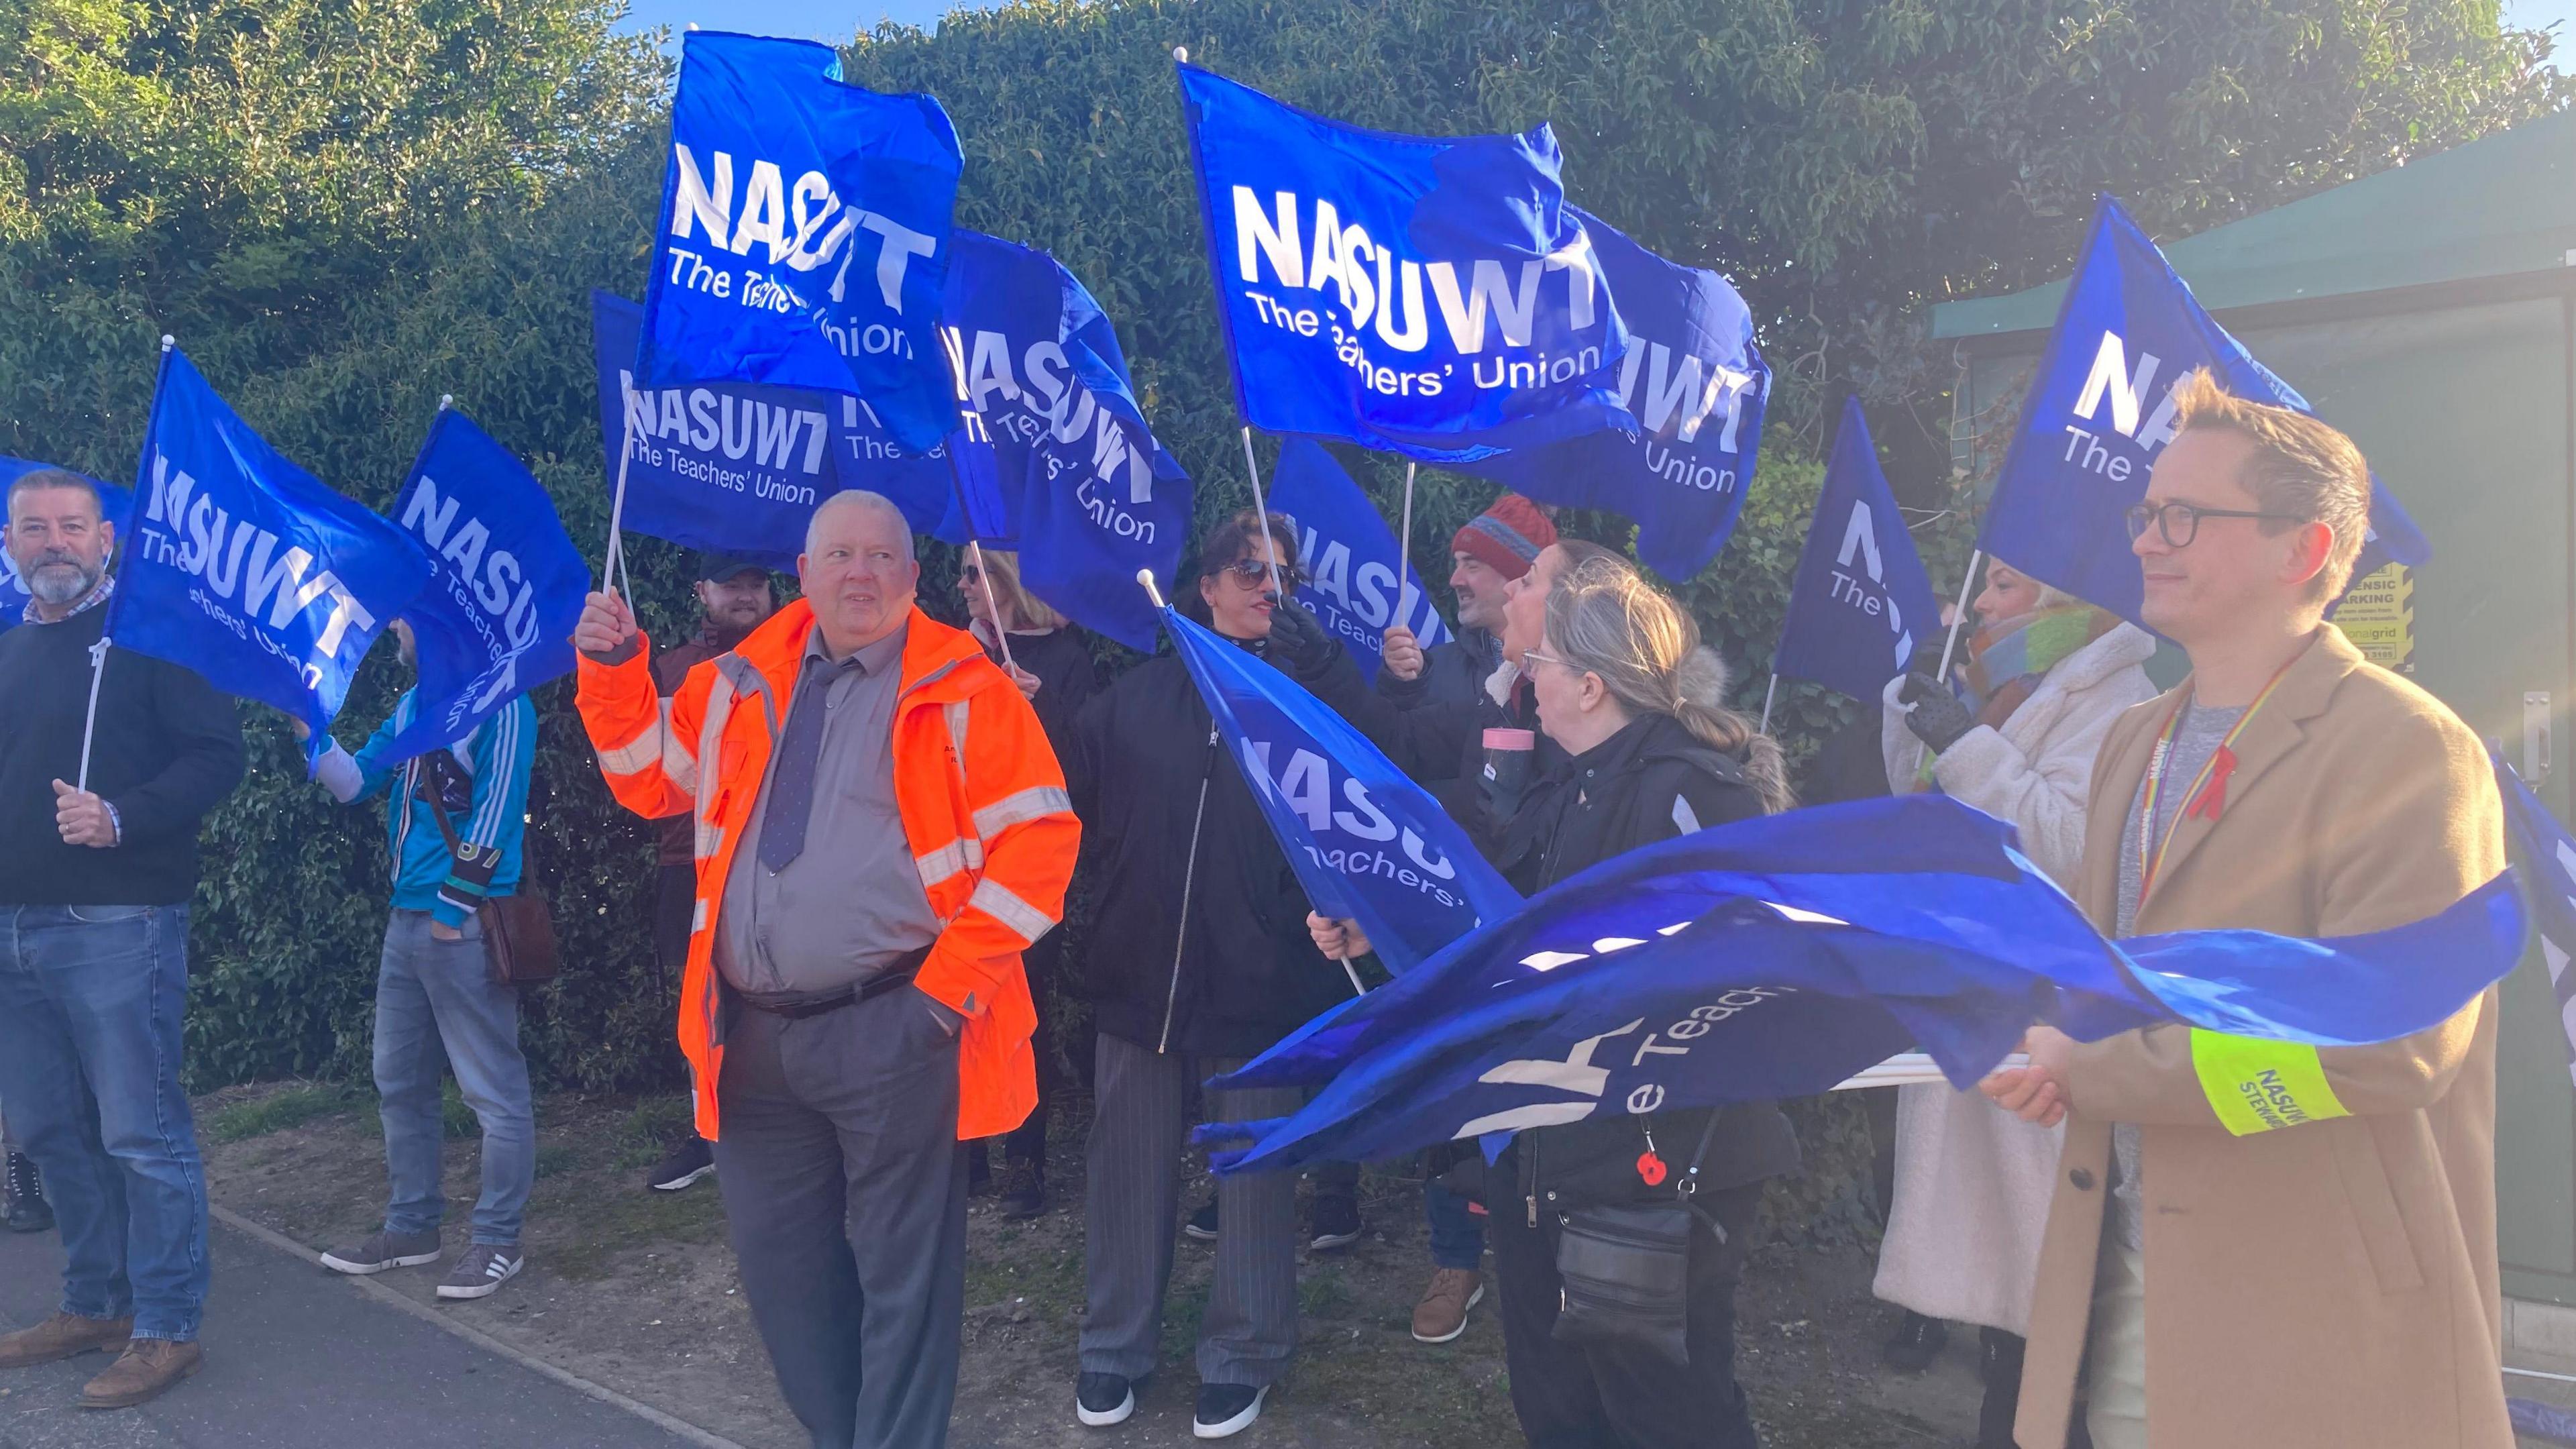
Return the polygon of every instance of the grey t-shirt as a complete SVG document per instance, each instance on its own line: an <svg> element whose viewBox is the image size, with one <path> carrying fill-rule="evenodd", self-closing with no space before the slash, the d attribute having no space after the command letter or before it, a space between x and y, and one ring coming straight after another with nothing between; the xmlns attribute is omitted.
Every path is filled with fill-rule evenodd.
<svg viewBox="0 0 2576 1449"><path fill-rule="evenodd" d="M2186 706L2175 727L2151 832L2152 843L2161 844L2169 834L2196 779L2245 712L2244 706L2226 709ZM2136 1125L2120 1123L2113 1126L2114 1154L2110 1202L2113 1229L2123 1244L2133 1250L2143 1249L2140 1134ZM2121 838L2116 935L2133 935L2145 865L2140 855L2139 823L2146 804L2146 779L2143 775L2124 822Z"/></svg>
<svg viewBox="0 0 2576 1449"><path fill-rule="evenodd" d="M836 662L824 655L819 628L810 635L794 694L823 689L826 713L812 780L812 803L803 849L781 872L762 864L760 846L773 804L780 759L773 755L725 885L715 943L715 965L729 985L758 1001L780 1005L831 994L874 977L902 956L933 943L940 932L900 819L894 789L891 733L908 625Z"/></svg>

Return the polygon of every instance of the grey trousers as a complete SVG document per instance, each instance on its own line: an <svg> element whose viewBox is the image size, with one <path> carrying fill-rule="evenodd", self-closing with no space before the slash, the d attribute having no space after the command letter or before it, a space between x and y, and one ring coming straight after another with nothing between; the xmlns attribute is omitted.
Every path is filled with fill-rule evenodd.
<svg viewBox="0 0 2576 1449"><path fill-rule="evenodd" d="M908 986L816 1016L793 1021L729 1003L714 1155L734 1249L750 1307L784 1397L819 1449L917 1449L944 1444L954 1399L960 1344L965 1246L965 1160L956 1147L959 1084L956 1041L931 1013L928 997Z"/></svg>
<svg viewBox="0 0 2576 1449"><path fill-rule="evenodd" d="M1163 1054L1104 1033L1097 1046L1094 1120L1089 1140L1086 1216L1088 1309L1079 1345L1080 1369L1141 1379L1158 1365L1162 1312L1173 1261L1181 1159L1188 1126L1187 1102L1192 1085L1241 1062ZM1202 1383L1266 1387L1282 1377L1296 1342L1296 1175L1275 1173L1220 1178L1215 1277L1201 1326L1195 1364ZM1273 1089L1206 1093L1211 1120L1246 1120L1286 1115L1304 1103L1301 1089Z"/></svg>

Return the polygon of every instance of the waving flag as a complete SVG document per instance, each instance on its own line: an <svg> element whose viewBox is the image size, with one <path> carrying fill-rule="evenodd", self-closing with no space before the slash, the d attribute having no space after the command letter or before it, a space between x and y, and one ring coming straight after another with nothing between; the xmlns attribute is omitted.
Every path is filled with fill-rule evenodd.
<svg viewBox="0 0 2576 1449"><path fill-rule="evenodd" d="M1593 243L1607 285L1632 333L1608 386L1633 423L1455 466L1544 503L1618 513L1638 524L1637 557L1667 578L1686 581L1715 559L1734 529L1756 460L1771 374L1756 345L1750 310L1732 285L1717 273L1668 262L1585 212L1569 208Z"/></svg>
<svg viewBox="0 0 2576 1449"><path fill-rule="evenodd" d="M937 536L956 544L968 539L1019 549L1023 581L1039 598L1089 629L1150 653L1157 633L1154 610L1134 580L1146 568L1168 587L1175 575L1191 521L1194 495L1189 477L1154 438L1141 412L1114 327L1090 292L1048 253L961 230L950 277L946 322L961 384L960 405L977 440L955 444L962 468Z"/></svg>
<svg viewBox="0 0 2576 1449"><path fill-rule="evenodd" d="M2511 843L2521 857L2520 871L2530 886L2530 902L2563 1029L2570 1042L2570 1074L2576 1077L2576 974L2569 973L2570 954L2576 954L2576 843L2513 769L2499 757L2494 760L2499 787L2504 799Z"/></svg>
<svg viewBox="0 0 2576 1449"><path fill-rule="evenodd" d="M1580 216L1563 202L1558 146L1546 125L1522 134L1437 139L1353 128L1283 104L1249 88L1184 63L1178 69L1211 259L1242 418L1257 428L1341 439L1431 462L1462 462L1609 426L1620 416L1600 377L1628 348L1627 330Z"/></svg>
<svg viewBox="0 0 2576 1449"><path fill-rule="evenodd" d="M1399 591L1396 565L1399 544L1366 494L1319 443L1294 437L1283 444L1268 499L1269 506L1296 519L1299 536L1299 561L1310 578L1296 593L1331 633L1345 642L1363 672L1373 683L1383 662L1384 632L1395 620ZM1405 563L1407 616L1402 620L1426 650L1452 634L1410 562Z"/></svg>
<svg viewBox="0 0 2576 1449"><path fill-rule="evenodd" d="M460 412L441 409L391 513L430 559L430 581L402 615L414 629L418 673L409 724L391 740L380 761L390 764L457 741L522 693L573 670L575 656L570 640L590 585L588 565L566 534L548 494L522 463Z"/></svg>
<svg viewBox="0 0 2576 1449"><path fill-rule="evenodd" d="M1616 857L1552 888L1390 984L1321 1015L1219 1086L1320 1085L1309 1105L1289 1118L1203 1130L1209 1140L1256 1135L1252 1148L1219 1157L1220 1170L1283 1169L1314 1161L1376 1159L1444 1141L1635 1113L1818 1093L1916 1043L1964 1090L2007 1055L2030 1024L2048 1022L2085 1041L2164 1022L2327 1047L2387 1040L2438 1024L2514 967L2525 931L2516 883L2508 872L2434 918L2378 934L2312 942L2248 931L2190 932L2109 942L2017 851L2012 827L1940 795L1911 795L1800 810L1724 825Z"/></svg>
<svg viewBox="0 0 2576 1449"><path fill-rule="evenodd" d="M193 668L219 690L273 705L309 725L316 756L361 660L384 623L413 603L431 571L423 551L398 527L334 492L271 448L218 397L181 351L166 350L135 489L142 503L127 541L105 631L115 645Z"/></svg>
<svg viewBox="0 0 2576 1449"><path fill-rule="evenodd" d="M1343 718L1271 666L1167 608L1160 614L1213 717L1315 909L1332 918L1357 920L1388 970L1402 974L1462 934L1516 910L1521 899L1479 854L1460 826Z"/></svg>
<svg viewBox="0 0 2576 1449"><path fill-rule="evenodd" d="M2231 394L2312 414L2308 403L2209 317L2161 253L2112 197L2104 195L1998 476L1980 546L2013 567L2141 625L2142 573L2124 524L2124 512L2144 497L2151 465L2173 435L2173 385L2204 366ZM2352 577L2359 579L2390 560L2414 566L2430 558L2430 545L2396 501L2374 478L2368 541Z"/></svg>
<svg viewBox="0 0 2576 1449"><path fill-rule="evenodd" d="M0 634L20 623L32 598L4 550L0 550ZM100 492L104 521L113 527L118 546L125 542L134 497L129 489L88 479ZM0 455L0 498L18 478L28 473L59 466Z"/></svg>
<svg viewBox="0 0 2576 1449"><path fill-rule="evenodd" d="M916 454L937 447L957 424L953 392L936 333L962 156L953 128L936 101L925 95L884 95L843 83L837 50L814 42L699 31L684 36L658 237L646 299L639 377L652 389L717 378L853 394L869 405L894 440Z"/></svg>
<svg viewBox="0 0 2576 1449"><path fill-rule="evenodd" d="M1779 675L1817 682L1863 701L1876 701L1887 681L1904 672L1919 642L1939 637L1938 607L1921 562L1879 464L1857 400L1847 398L1817 508L1793 584L1773 667Z"/></svg>
<svg viewBox="0 0 2576 1449"><path fill-rule="evenodd" d="M807 522L820 500L845 487L866 487L895 501L916 531L927 532L937 523L953 495L945 453L915 454L900 447L856 396L713 381L649 389L638 384L634 368L642 317L641 306L603 291L592 292L592 313L599 402L608 477L616 479L627 446L624 527L670 542L787 569L801 550Z"/></svg>

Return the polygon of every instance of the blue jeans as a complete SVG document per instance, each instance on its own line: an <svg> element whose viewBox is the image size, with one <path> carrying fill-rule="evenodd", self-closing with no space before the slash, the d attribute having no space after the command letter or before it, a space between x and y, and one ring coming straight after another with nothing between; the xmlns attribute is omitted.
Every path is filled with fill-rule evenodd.
<svg viewBox="0 0 2576 1449"><path fill-rule="evenodd" d="M491 982L480 925L469 919L458 941L433 939L429 912L396 909L389 920L380 967L374 1027L373 1069L386 1148L389 1192L385 1229L400 1234L435 1231L443 1220L441 1065L452 1067L464 1100L481 1126L481 1193L472 1216L474 1243L516 1248L536 1163L531 1085L519 1041L517 990Z"/></svg>
<svg viewBox="0 0 2576 1449"><path fill-rule="evenodd" d="M1481 1267L1485 1246L1483 1225L1470 1211L1469 1201L1434 1178L1425 1182L1424 1195L1425 1218L1429 1228L1431 1254L1436 1267L1474 1271Z"/></svg>
<svg viewBox="0 0 2576 1449"><path fill-rule="evenodd" d="M0 1100L6 1100L17 1145L37 1163L57 1214L66 1253L62 1310L91 1319L134 1318L133 1337L189 1341L197 1337L209 1278L208 1215L204 1176L187 1097L180 1085L188 910L183 906L0 907Z"/></svg>

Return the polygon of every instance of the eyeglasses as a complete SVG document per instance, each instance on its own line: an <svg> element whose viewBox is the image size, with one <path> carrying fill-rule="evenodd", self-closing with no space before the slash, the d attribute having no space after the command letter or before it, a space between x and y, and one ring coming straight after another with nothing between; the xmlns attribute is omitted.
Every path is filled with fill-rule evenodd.
<svg viewBox="0 0 2576 1449"><path fill-rule="evenodd" d="M2167 546L2178 549L2190 546L2195 541L2200 520L2210 518L2236 518L2299 522L2309 521L2297 516L2268 512L2209 508L2182 502L2169 502L2159 506L2141 502L2125 511L2124 519L2128 535L2133 541L2144 535L2152 523Z"/></svg>
<svg viewBox="0 0 2576 1449"><path fill-rule="evenodd" d="M1259 557L1248 556L1220 567L1216 572L1225 575L1241 588L1258 588L1266 586L1271 576L1270 564ZM1306 582L1302 569L1293 564L1283 564L1279 570L1279 577L1283 588L1294 590Z"/></svg>
<svg viewBox="0 0 2576 1449"><path fill-rule="evenodd" d="M1579 675L1589 672L1584 667L1564 658L1546 653L1538 649L1526 649L1523 654L1524 664L1552 664L1557 665Z"/></svg>
<svg viewBox="0 0 2576 1449"><path fill-rule="evenodd" d="M960 583L970 585L980 583L982 578L981 570L970 564L962 567L959 574Z"/></svg>

